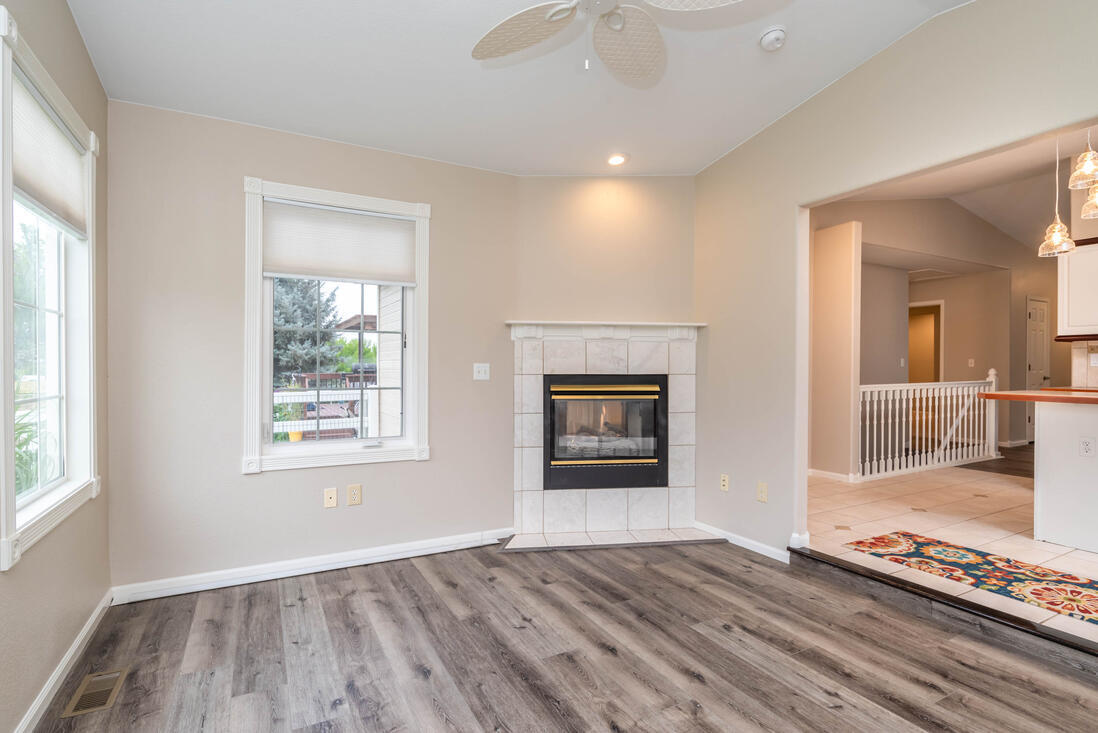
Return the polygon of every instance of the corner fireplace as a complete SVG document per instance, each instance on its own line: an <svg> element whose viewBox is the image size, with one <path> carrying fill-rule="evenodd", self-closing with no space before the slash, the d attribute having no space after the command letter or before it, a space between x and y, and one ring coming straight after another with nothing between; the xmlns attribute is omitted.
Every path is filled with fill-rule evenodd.
<svg viewBox="0 0 1098 733"><path fill-rule="evenodd" d="M667 445L667 375L544 375L544 489L651 487L668 486Z"/></svg>

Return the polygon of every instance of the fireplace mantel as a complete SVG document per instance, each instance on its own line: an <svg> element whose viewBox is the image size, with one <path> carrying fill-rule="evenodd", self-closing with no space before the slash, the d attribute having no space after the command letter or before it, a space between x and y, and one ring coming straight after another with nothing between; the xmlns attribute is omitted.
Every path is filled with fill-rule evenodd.
<svg viewBox="0 0 1098 733"><path fill-rule="evenodd" d="M510 327L512 340L554 338L614 339L639 339L696 340L698 329L705 327L706 323L670 322L627 322L508 320L504 323Z"/></svg>

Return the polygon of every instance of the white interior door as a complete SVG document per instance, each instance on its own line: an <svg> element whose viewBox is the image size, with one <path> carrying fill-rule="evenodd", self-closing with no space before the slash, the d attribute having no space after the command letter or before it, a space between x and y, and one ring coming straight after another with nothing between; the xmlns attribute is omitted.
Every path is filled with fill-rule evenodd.
<svg viewBox="0 0 1098 733"><path fill-rule="evenodd" d="M1049 334L1049 300L1029 296L1027 300L1027 370L1026 385L1027 389L1040 389L1049 385L1051 380L1049 364L1050 343ZM1034 441L1035 417L1034 403L1026 402L1027 415L1026 424L1026 441Z"/></svg>

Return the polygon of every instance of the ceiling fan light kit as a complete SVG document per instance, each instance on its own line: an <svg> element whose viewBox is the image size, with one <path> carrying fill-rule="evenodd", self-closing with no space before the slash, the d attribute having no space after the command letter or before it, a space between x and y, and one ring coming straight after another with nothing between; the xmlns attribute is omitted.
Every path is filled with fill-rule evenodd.
<svg viewBox="0 0 1098 733"><path fill-rule="evenodd" d="M497 58L521 51L548 39L565 29L580 12L593 22L592 44L599 57L612 72L626 79L640 81L656 78L666 63L666 51L657 22L648 11L639 5L620 3L616 0L569 0L535 5L505 19L485 34L473 48L472 57L477 60ZM659 10L679 12L704 11L738 3L742 0L642 0L646 5ZM775 50L784 43L784 28L774 28L767 32L781 31Z"/></svg>

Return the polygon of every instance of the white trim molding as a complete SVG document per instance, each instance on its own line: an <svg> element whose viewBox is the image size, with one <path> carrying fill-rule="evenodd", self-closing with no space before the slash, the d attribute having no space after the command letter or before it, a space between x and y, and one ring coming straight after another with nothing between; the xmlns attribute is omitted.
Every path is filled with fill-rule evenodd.
<svg viewBox="0 0 1098 733"><path fill-rule="evenodd" d="M504 324L510 327L512 339L581 339L588 340L601 339L640 340L696 341L698 329L705 327L705 323L614 322L576 321L539 321L507 320Z"/></svg>
<svg viewBox="0 0 1098 733"><path fill-rule="evenodd" d="M51 674L14 730L15 733L28 733L36 728L53 699L59 691L62 684L83 653L112 603L112 593L109 589L104 597L99 601L87 620Z"/></svg>
<svg viewBox="0 0 1098 733"><path fill-rule="evenodd" d="M430 459L428 419L428 293L430 204L412 203L273 182L246 176L242 185L245 195L245 267L244 448L241 464L241 473L250 474L266 471L398 461L421 461ZM415 220L415 284L405 289L405 342L403 388L405 435L395 439L334 441L318 446L273 446L264 438L269 386L268 362L270 346L263 264L263 203L265 199L319 206L327 206Z"/></svg>
<svg viewBox="0 0 1098 733"><path fill-rule="evenodd" d="M725 539L731 543L783 563L789 564L789 552L785 549L781 549L738 535L699 521L695 521L694 526L698 529Z"/></svg>
<svg viewBox="0 0 1098 733"><path fill-rule="evenodd" d="M857 483L861 481L862 477L856 474L843 474L835 472L831 472L818 469L809 469L807 473L809 477L821 478L849 483Z"/></svg>
<svg viewBox="0 0 1098 733"><path fill-rule="evenodd" d="M317 572L451 551L493 544L515 533L513 527L507 527L462 534L359 549L342 552L274 562L117 586L112 589L114 605L162 597L289 577Z"/></svg>

